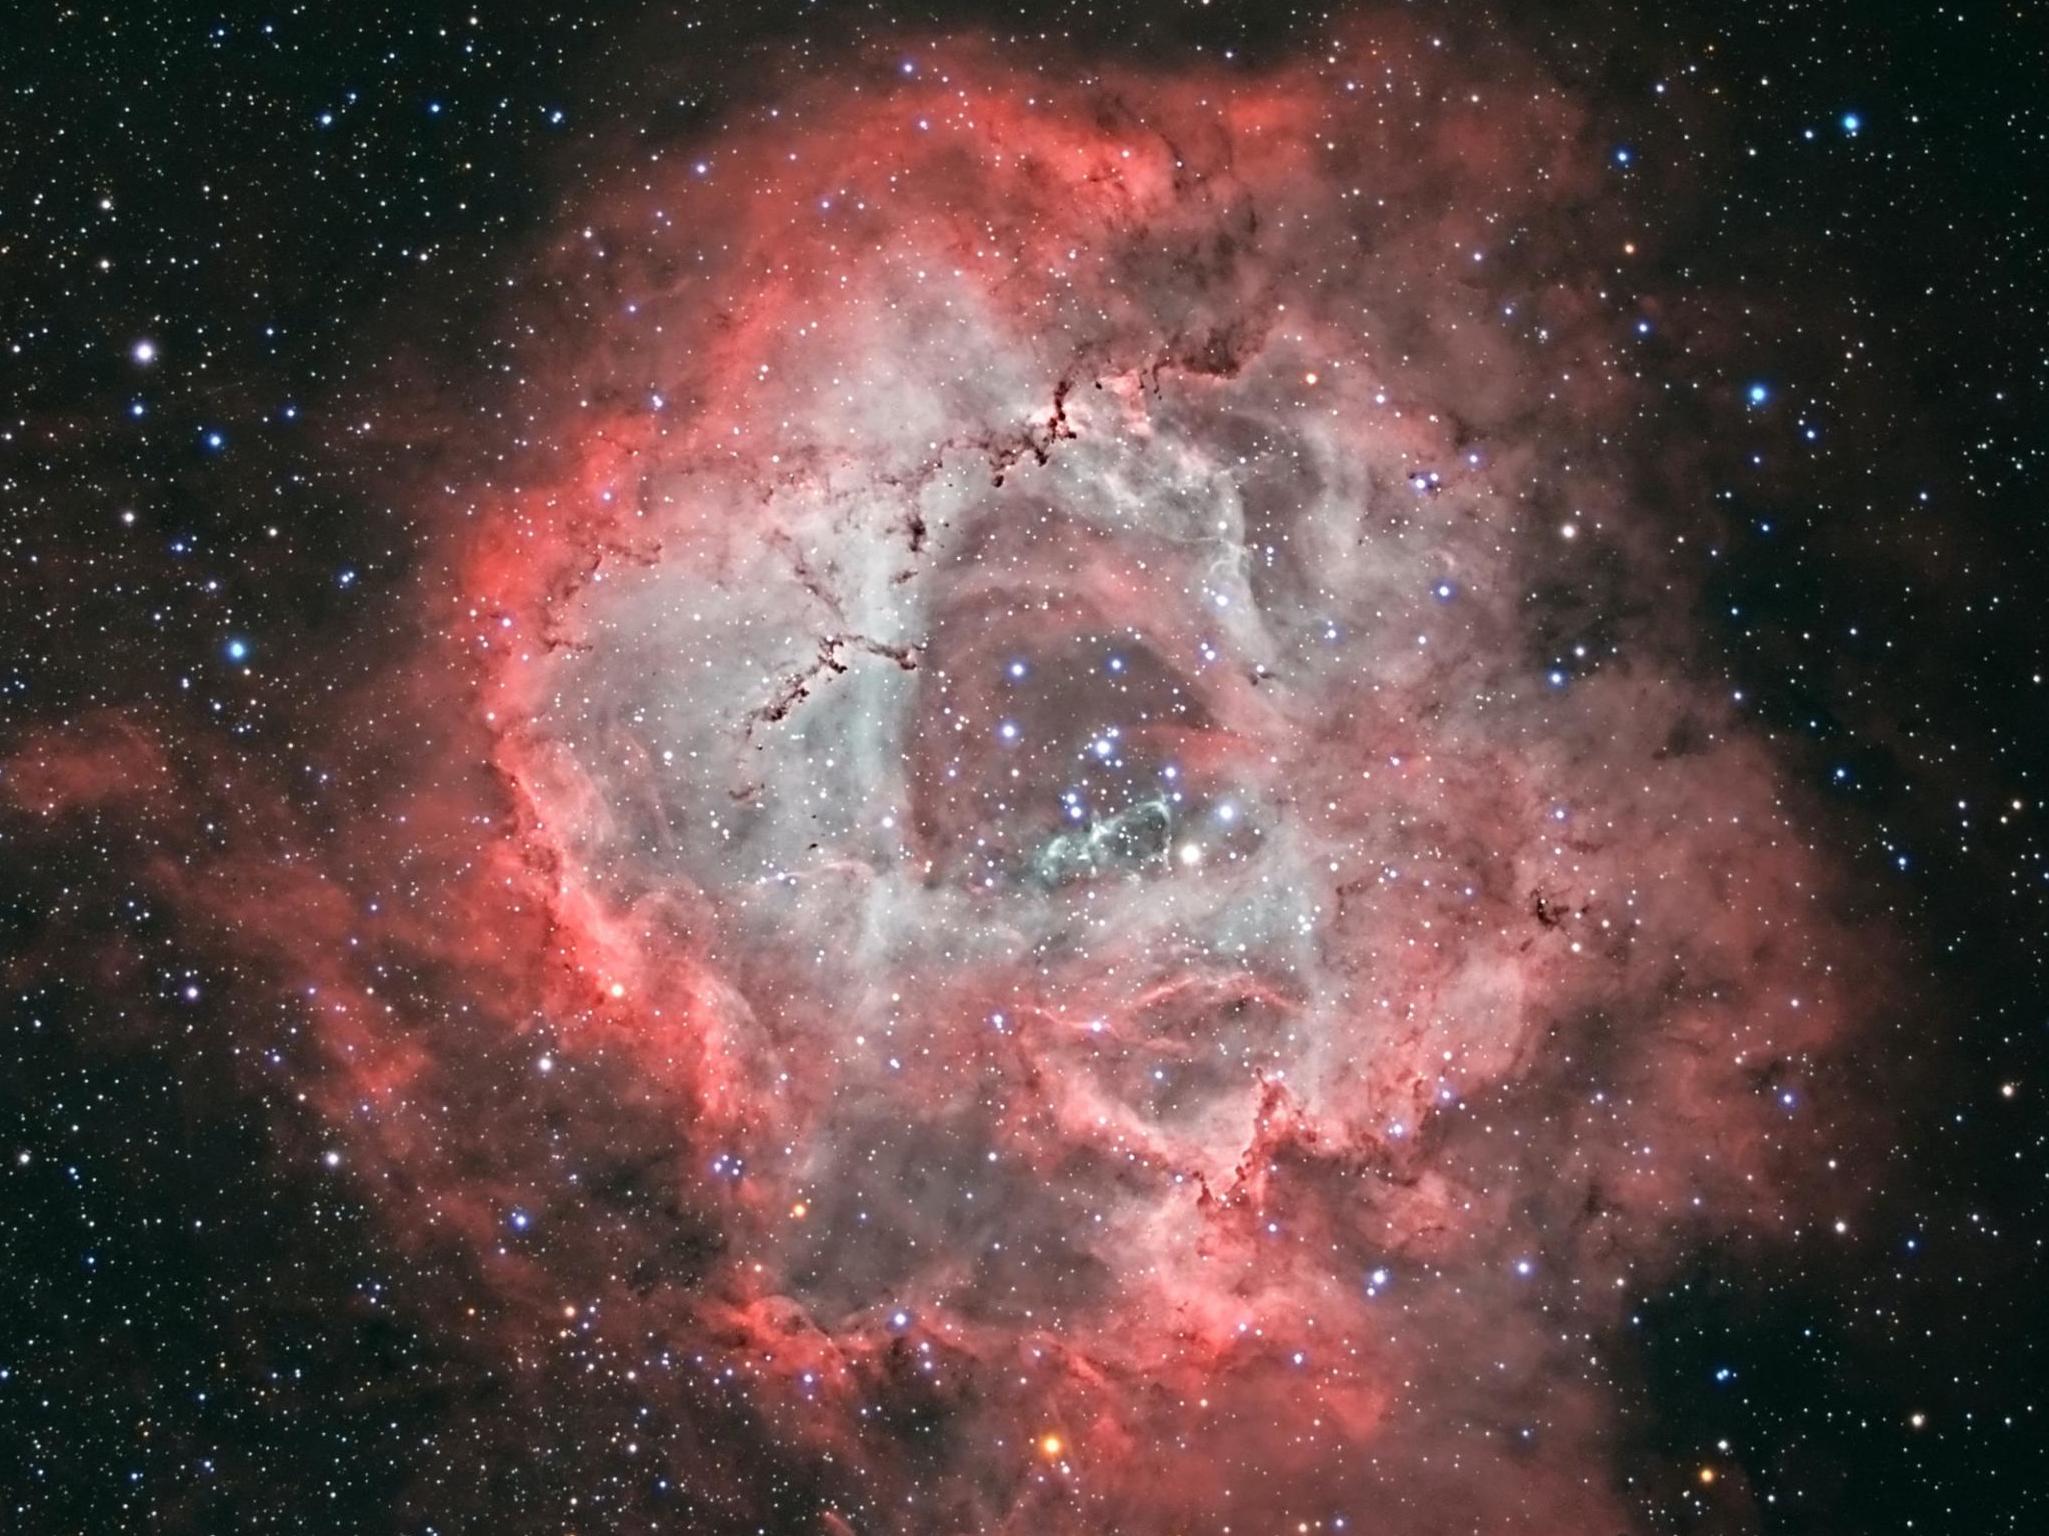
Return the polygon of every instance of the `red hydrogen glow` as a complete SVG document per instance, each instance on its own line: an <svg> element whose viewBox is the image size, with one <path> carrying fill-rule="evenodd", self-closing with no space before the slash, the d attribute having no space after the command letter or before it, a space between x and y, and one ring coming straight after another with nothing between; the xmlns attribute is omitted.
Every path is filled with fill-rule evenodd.
<svg viewBox="0 0 2049 1536"><path fill-rule="evenodd" d="M302 1005L313 1054L301 1085L367 1200L508 1384L482 1460L605 1446L563 1478L561 1520L594 1474L617 1528L849 1532L1600 1531L1641 1529L1655 1476L1627 1444L1628 1370L1608 1357L1631 1306L1704 1242L1791 1242L1855 1215L1822 1168L1849 1124L1810 1099L1883 990L1765 741L1690 641L1693 569L1667 504L1706 452L1657 437L1657 399L1608 290L1629 230L1605 200L1604 154L1568 93L1515 55L1455 58L1406 26L1375 24L1326 58L1270 70L1064 74L958 40L784 89L693 152L635 155L570 213L516 286L492 414L517 440L419 497L440 519L417 639L381 672L379 754L324 728L355 789L315 815L284 796L246 814L233 852L162 860L160 882ZM71 737L30 743L6 780L17 807L80 814L120 795L210 792L111 725L117 753ZM445 1518L478 1494L422 1478L417 1512ZM1745 1524L1740 1478L1721 1477L1716 1506Z"/></svg>

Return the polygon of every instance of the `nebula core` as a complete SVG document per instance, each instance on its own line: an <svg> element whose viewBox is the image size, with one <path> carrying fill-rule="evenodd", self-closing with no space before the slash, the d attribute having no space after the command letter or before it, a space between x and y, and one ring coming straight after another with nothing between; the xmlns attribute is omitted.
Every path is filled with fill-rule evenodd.
<svg viewBox="0 0 2049 1536"><path fill-rule="evenodd" d="M942 34L759 86L694 142L625 150L507 270L488 365L432 405L445 448L406 490L429 549L409 581L409 633L360 688L301 719L297 765L268 788L223 777L114 710L36 733L0 780L14 813L53 824L172 807L240 830L160 847L149 881L269 1006L295 1063L295 1136L417 1268L411 1290L495 1385L456 1419L463 1442L406 1490L404 1530L463 1529L462 1511L501 1507L509 1529L881 1533L1574 1532L1755 1528L1742 1470L1705 1447L1675 1458L1635 1432L1628 1318L1703 1245L1825 1245L1858 1220L1862 1187L1835 1167L1885 1122L1847 1065L1887 1008L1899 938L1853 901L1800 788L1695 629L1742 381L1701 384L1728 331L1630 275L1640 240L1583 100L1506 41L1452 48L1411 20L1367 15L1319 55L1253 67L1080 63Z"/></svg>

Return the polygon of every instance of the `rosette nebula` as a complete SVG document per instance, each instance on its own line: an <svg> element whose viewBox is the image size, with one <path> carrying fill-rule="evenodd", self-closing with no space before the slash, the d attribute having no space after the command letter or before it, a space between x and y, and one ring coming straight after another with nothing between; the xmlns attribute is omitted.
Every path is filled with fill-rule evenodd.
<svg viewBox="0 0 2049 1536"><path fill-rule="evenodd" d="M361 1416L394 1422L376 1528L1019 1536L1764 1530L1803 1471L1657 1412L1647 1317L1703 1270L1837 1262L1878 1220L1874 1170L1900 1135L1892 1062L1925 1001L1919 945L1798 734L1764 710L1714 624L1756 510L1732 488L1809 422L1747 358L1829 293L1754 295L1687 265L1717 237L1675 171L1647 206L1598 86L1538 47L1371 14L1257 59L1004 43L971 29L844 45L827 66L750 64L715 111L669 133L622 133L483 274L472 361L389 371L335 413L324 456L403 506L405 548L339 682L238 627L209 668L296 677L248 754L113 689L11 734L0 789L23 858L97 839L188 968L172 976L146 936L91 941L101 988L157 966L164 1021L109 1032L193 1060L356 1233L341 1308L397 1319ZM287 1507L249 1466L157 1510L167 1527ZM60 963L61 924L18 948L18 978Z"/></svg>

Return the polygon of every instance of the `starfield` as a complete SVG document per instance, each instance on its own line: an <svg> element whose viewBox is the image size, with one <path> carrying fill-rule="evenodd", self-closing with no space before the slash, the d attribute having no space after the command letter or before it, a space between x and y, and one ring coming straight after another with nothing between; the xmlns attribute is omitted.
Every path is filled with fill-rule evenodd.
<svg viewBox="0 0 2049 1536"><path fill-rule="evenodd" d="M2046 708L2044 30L2022 8L1138 5L49 10L8 46L0 248L0 1530L54 1532L779 1536L1936 1536L2049 1530L2042 1434Z"/></svg>

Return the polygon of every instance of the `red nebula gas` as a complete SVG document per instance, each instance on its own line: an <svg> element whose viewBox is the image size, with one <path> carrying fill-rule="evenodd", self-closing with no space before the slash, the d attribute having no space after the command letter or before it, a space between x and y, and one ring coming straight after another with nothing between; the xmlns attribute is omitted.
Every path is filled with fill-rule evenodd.
<svg viewBox="0 0 2049 1536"><path fill-rule="evenodd" d="M16 807L63 818L136 796L235 806L233 838L160 855L157 881L298 1016L293 1078L341 1167L495 1387L460 1415L464 1477L420 1477L405 1526L493 1509L520 1529L989 1533L1636 1531L1698 1475L1631 1442L1617 1336L1632 1305L1702 1244L1809 1242L1856 1212L1823 1165L1852 1129L1834 1069L1884 987L1767 741L1692 636L1704 462L1660 427L1662 384L1629 355L1630 320L1655 298L1616 276L1628 226L1574 98L1506 46L1477 58L1385 20L1286 67L1091 71L950 39L763 91L702 143L627 155L512 275L472 463L415 489L431 545L412 593L418 636L380 661L377 686L304 730L333 787L226 788L116 726L29 743L4 781ZM1741 1479L1722 1477L1714 1507L1743 1527Z"/></svg>

